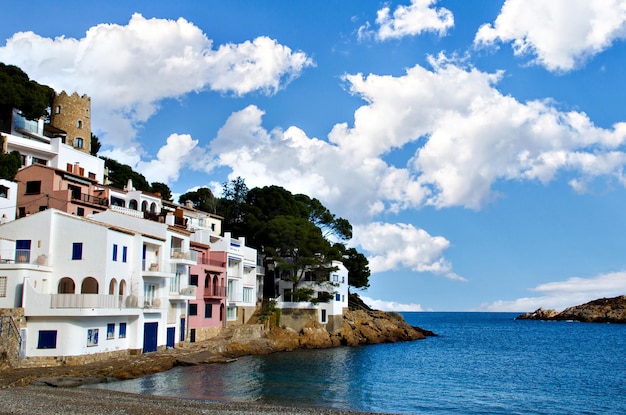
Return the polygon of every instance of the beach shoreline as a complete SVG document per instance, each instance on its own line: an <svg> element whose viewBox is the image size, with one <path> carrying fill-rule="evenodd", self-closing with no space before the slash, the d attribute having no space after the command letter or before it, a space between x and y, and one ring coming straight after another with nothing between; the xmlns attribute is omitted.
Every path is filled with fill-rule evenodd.
<svg viewBox="0 0 626 415"><path fill-rule="evenodd" d="M48 386L31 385L29 386L0 389L0 399L3 403L0 413L15 415L56 414L93 415L145 415L169 413L174 413L178 415L223 414L231 415L242 414L253 414L282 415L286 414L303 415L319 414L324 415L370 415L375 413L341 410L291 407L245 402L228 402L208 401L138 394L86 387L74 388L56 388Z"/></svg>

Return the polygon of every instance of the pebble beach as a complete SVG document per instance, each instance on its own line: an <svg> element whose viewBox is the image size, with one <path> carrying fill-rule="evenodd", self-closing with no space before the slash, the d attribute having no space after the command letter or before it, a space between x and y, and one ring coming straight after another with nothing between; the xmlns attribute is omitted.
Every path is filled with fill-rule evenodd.
<svg viewBox="0 0 626 415"><path fill-rule="evenodd" d="M335 410L326 410L306 408L282 407L248 403L228 402L213 402L135 394L88 388L58 388L47 386L32 385L23 387L15 387L0 389L0 414L40 415L45 414L88 415L142 415L175 414L179 415L218 414L232 415L239 414L294 415L321 414L355 415L369 413Z"/></svg>

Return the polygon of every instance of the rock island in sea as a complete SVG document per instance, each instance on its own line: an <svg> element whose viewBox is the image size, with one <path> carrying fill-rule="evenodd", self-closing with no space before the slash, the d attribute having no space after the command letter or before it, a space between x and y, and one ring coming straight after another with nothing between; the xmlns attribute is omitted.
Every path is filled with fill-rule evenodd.
<svg viewBox="0 0 626 415"><path fill-rule="evenodd" d="M540 308L531 313L526 313L519 316L515 319L522 320L542 320L565 321L571 320L573 321L603 323L618 323L622 324L626 323L626 294L618 297L597 299L584 304L567 308L561 312Z"/></svg>

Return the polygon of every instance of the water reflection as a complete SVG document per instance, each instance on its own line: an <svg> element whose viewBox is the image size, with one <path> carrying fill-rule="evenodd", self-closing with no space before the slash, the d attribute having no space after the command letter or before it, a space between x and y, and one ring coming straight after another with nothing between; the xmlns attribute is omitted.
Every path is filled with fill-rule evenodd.
<svg viewBox="0 0 626 415"><path fill-rule="evenodd" d="M299 350L288 353L280 353L264 356L248 356L231 363L182 367L132 380L103 384L96 387L143 394L221 401L254 401L272 404L291 405L325 408L348 409L354 401L362 401L362 379L367 378L363 371L368 371L371 365L368 354L361 353L361 348L334 348L321 350Z"/></svg>

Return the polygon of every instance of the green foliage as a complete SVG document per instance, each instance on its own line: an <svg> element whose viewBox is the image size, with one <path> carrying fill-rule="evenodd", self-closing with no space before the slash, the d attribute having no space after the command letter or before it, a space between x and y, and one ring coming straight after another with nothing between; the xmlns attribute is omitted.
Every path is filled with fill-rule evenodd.
<svg viewBox="0 0 626 415"><path fill-rule="evenodd" d="M19 109L27 119L36 119L47 115L47 110L50 106L55 95L55 91L48 86L39 84L29 79L28 75L16 66L0 63L0 122L5 126L8 118L10 123L11 112L13 108Z"/></svg>
<svg viewBox="0 0 626 415"><path fill-rule="evenodd" d="M108 177L114 187L122 189L126 186L128 179L132 179L133 187L138 190L150 192L152 189L149 183L143 175L134 171L130 166L120 163L110 158L102 157L105 162L105 166L108 170Z"/></svg>
<svg viewBox="0 0 626 415"><path fill-rule="evenodd" d="M396 312L390 311L392 312L386 312L386 315L392 318L400 321L404 321L404 317L400 314Z"/></svg>
<svg viewBox="0 0 626 415"><path fill-rule="evenodd" d="M371 273L369 267L369 262L365 256L354 248L345 249L342 245L337 246L341 249L343 257L342 261L344 265L348 270L348 281L350 286L359 289L367 289L369 286L369 277Z"/></svg>
<svg viewBox="0 0 626 415"><path fill-rule="evenodd" d="M0 179L14 180L16 174L21 166L21 156L19 152L13 151L7 154L2 152L1 150L4 144L4 137L0 136Z"/></svg>
<svg viewBox="0 0 626 415"><path fill-rule="evenodd" d="M194 207L199 210L210 213L215 213L216 209L216 199L210 189L206 187L202 187L194 191L185 193L180 196L178 201L180 204L184 204L188 201L191 201Z"/></svg>
<svg viewBox="0 0 626 415"><path fill-rule="evenodd" d="M151 192L154 193L158 193L161 195L161 199L168 201L172 201L172 196L171 191L168 185L164 183L158 182L153 182L151 185Z"/></svg>
<svg viewBox="0 0 626 415"><path fill-rule="evenodd" d="M97 155L101 148L101 144L98 137L92 133L91 132L90 145L90 154L93 156L97 156Z"/></svg>

